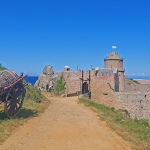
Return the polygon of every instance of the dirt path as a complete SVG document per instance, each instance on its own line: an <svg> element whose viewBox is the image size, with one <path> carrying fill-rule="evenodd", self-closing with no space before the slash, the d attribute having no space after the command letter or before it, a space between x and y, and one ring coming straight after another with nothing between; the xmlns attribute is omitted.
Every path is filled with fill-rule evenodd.
<svg viewBox="0 0 150 150"><path fill-rule="evenodd" d="M14 130L11 136L0 146L0 150L130 150L131 144L125 141L109 128L105 122L100 121L95 112L92 111L81 104L78 104L77 97L68 97L66 98L50 98L51 103L47 110L40 117L36 117L30 120L22 126Z"/></svg>

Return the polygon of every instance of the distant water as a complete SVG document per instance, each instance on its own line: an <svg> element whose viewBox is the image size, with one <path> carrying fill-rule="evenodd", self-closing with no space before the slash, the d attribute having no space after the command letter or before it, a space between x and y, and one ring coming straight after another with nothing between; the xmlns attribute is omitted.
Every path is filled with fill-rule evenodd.
<svg viewBox="0 0 150 150"><path fill-rule="evenodd" d="M31 83L33 86L38 79L38 76L28 76L24 79L27 80L25 81ZM150 81L150 76L126 76L127 78L132 79L149 79Z"/></svg>
<svg viewBox="0 0 150 150"><path fill-rule="evenodd" d="M150 76L124 76L130 79L146 79L150 80Z"/></svg>
<svg viewBox="0 0 150 150"><path fill-rule="evenodd" d="M33 86L38 79L38 76L28 76L25 78L26 82L27 82L31 83Z"/></svg>

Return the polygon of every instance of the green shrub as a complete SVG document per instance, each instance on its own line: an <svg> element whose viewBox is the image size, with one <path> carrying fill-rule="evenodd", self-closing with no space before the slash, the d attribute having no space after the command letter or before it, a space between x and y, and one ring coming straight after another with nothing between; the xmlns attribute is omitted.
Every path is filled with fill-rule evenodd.
<svg viewBox="0 0 150 150"><path fill-rule="evenodd" d="M63 74L57 82L57 86L56 84L55 89L57 92L64 90L65 89L65 85L63 83Z"/></svg>
<svg viewBox="0 0 150 150"><path fill-rule="evenodd" d="M8 68L3 67L1 63L0 65L0 71L7 69Z"/></svg>
<svg viewBox="0 0 150 150"><path fill-rule="evenodd" d="M137 81L135 80L132 81L136 83L137 84L141 84Z"/></svg>
<svg viewBox="0 0 150 150"><path fill-rule="evenodd" d="M26 91L26 94L24 99L27 100L25 99L30 99L38 103L42 102L41 101L42 95L41 96L41 91L37 89L38 88L33 86L29 84L25 87Z"/></svg>
<svg viewBox="0 0 150 150"><path fill-rule="evenodd" d="M125 114L129 114L129 113L127 109L123 110L127 113Z"/></svg>
<svg viewBox="0 0 150 150"><path fill-rule="evenodd" d="M113 107L111 107L111 111L115 111L115 108Z"/></svg>

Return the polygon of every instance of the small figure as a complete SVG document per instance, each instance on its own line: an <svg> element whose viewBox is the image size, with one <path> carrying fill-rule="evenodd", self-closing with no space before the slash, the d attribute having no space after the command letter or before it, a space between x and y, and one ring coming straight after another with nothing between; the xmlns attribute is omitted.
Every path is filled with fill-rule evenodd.
<svg viewBox="0 0 150 150"><path fill-rule="evenodd" d="M49 87L47 83L46 88L47 93L48 91L48 87Z"/></svg>
<svg viewBox="0 0 150 150"><path fill-rule="evenodd" d="M49 87L49 93L51 89L51 84Z"/></svg>
<svg viewBox="0 0 150 150"><path fill-rule="evenodd" d="M41 91L41 87L37 87L39 88L37 89Z"/></svg>

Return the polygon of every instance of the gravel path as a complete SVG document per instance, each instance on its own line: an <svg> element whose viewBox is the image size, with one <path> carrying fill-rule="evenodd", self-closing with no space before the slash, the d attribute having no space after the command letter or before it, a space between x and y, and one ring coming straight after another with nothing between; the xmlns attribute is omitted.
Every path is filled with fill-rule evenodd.
<svg viewBox="0 0 150 150"><path fill-rule="evenodd" d="M58 98L51 98L46 95L50 99L51 103L47 110L40 116L31 119L26 123L13 131L11 136L0 146L0 150L130 150L131 144L125 141L113 131L108 127L106 123L99 120L96 113L91 110L91 109L84 106L78 103L77 97Z"/></svg>

